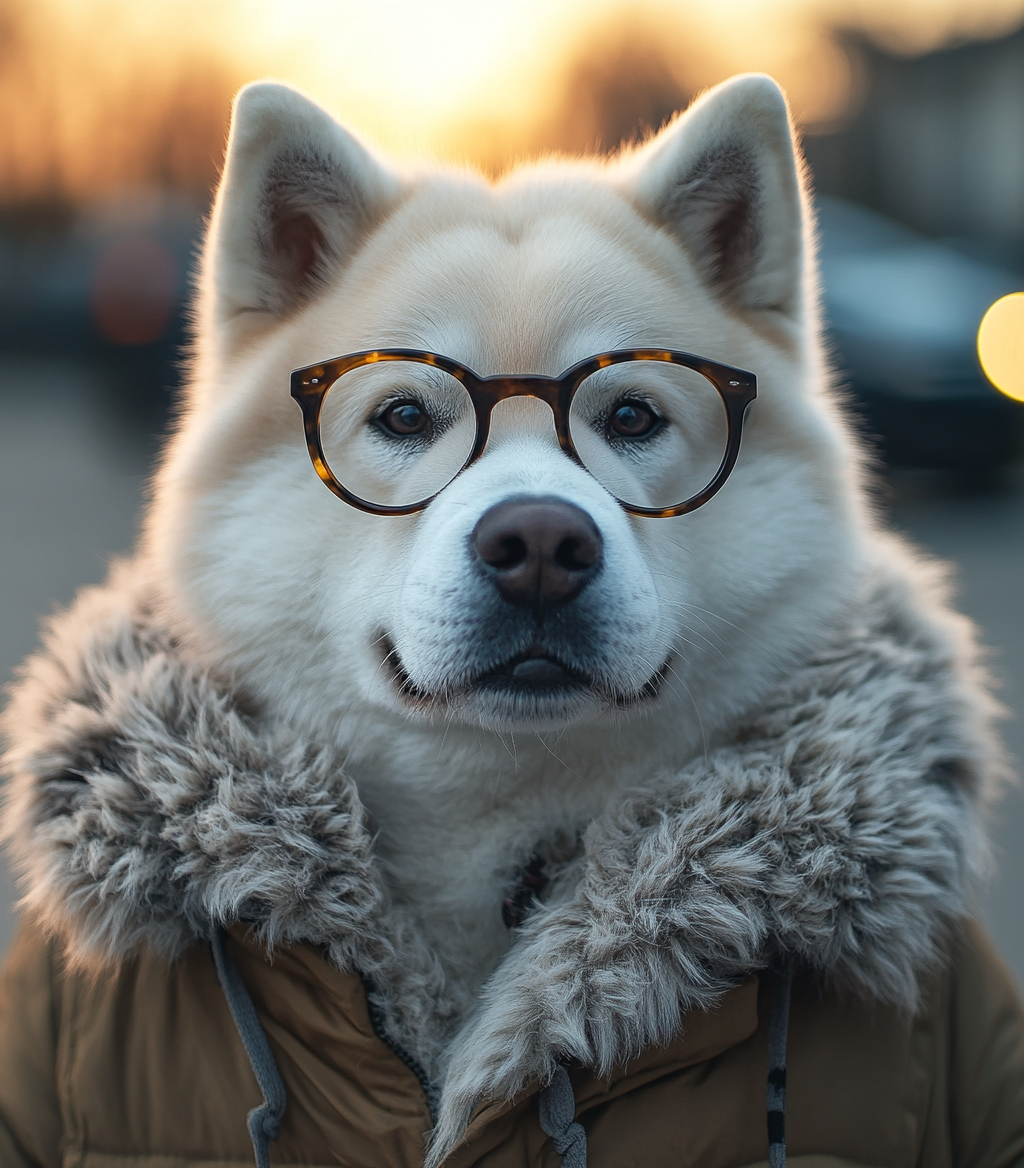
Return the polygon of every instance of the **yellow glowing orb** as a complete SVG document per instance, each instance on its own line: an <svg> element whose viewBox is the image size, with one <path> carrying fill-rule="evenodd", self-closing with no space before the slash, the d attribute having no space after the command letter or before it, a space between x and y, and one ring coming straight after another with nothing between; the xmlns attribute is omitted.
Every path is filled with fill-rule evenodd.
<svg viewBox="0 0 1024 1168"><path fill-rule="evenodd" d="M979 327L977 342L978 354L981 365L990 382L1004 394L1016 400L1024 402L1024 292L1017 292L1003 297L992 304L986 312Z"/></svg>

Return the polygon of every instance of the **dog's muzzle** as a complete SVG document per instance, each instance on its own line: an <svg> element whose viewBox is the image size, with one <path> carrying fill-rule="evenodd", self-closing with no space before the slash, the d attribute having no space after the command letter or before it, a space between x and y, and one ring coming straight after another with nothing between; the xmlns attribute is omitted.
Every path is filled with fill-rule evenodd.
<svg viewBox="0 0 1024 1168"><path fill-rule="evenodd" d="M470 570L477 576L476 598L457 617L458 632L447 641L447 666L424 683L408 671L396 644L383 631L378 642L386 667L403 699L422 712L460 711L464 717L491 725L561 726L608 709L626 710L657 697L668 661L650 673L638 659L609 664L605 622L598 593L583 594L605 569L603 533L586 510L559 496L532 495L507 498L485 510L466 539Z"/></svg>

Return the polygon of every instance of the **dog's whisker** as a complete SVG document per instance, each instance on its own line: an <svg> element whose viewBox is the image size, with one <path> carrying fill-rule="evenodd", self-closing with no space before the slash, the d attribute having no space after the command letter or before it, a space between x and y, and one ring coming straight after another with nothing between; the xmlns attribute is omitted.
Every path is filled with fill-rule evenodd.
<svg viewBox="0 0 1024 1168"><path fill-rule="evenodd" d="M543 735L537 735L537 739L545 750L570 774L575 778L583 780L584 776L562 759L547 741Z"/></svg>
<svg viewBox="0 0 1024 1168"><path fill-rule="evenodd" d="M701 710L686 681L670 666L669 671L682 687L692 706L697 719L702 741L702 748L705 764L708 764L709 754L708 738Z"/></svg>
<svg viewBox="0 0 1024 1168"><path fill-rule="evenodd" d="M695 641L685 636L681 633L677 634L679 640L685 644L692 646L695 649L705 652L710 651L716 653L724 661L728 661L728 657L719 645L717 645L708 638L703 636L695 630L691 630L695 636L700 637L703 642Z"/></svg>
<svg viewBox="0 0 1024 1168"><path fill-rule="evenodd" d="M699 612L711 617L729 626L739 632L743 633L747 632L743 628L730 620L713 611L690 602L678 602L682 607L686 607L692 611Z"/></svg>
<svg viewBox="0 0 1024 1168"><path fill-rule="evenodd" d="M371 680L371 685L375 686L380 677L381 673L385 671L389 661L393 658L397 659L397 649L393 648L380 660ZM377 641L375 645L381 642Z"/></svg>

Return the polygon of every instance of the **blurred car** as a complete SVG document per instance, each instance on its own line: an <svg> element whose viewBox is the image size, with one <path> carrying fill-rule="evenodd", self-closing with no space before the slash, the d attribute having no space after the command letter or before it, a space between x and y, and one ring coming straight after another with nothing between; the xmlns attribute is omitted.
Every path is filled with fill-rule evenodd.
<svg viewBox="0 0 1024 1168"><path fill-rule="evenodd" d="M1016 273L975 258L946 243L930 240L863 206L837 198L821 197L818 204L821 265L826 315L841 383L848 387L851 407L862 416L864 433L876 439L881 456L889 466L948 469L966 478L985 480L1024 454L1024 406L1001 395L986 381L976 358L976 333L985 310L1000 296L1024 289L1024 280Z"/></svg>
<svg viewBox="0 0 1024 1168"><path fill-rule="evenodd" d="M84 360L97 369L99 383L115 408L153 428L162 427L174 386L180 379L179 365L184 338L189 276L202 219L194 205L168 196L154 194L119 198L76 210L58 205L28 205L0 214L0 354Z"/></svg>

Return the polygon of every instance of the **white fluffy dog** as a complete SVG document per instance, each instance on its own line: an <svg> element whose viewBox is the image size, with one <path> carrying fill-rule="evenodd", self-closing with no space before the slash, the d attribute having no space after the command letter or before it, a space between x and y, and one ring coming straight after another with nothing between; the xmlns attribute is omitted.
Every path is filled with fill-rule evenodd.
<svg viewBox="0 0 1024 1168"><path fill-rule="evenodd" d="M229 668L271 713L316 741L339 745L377 824L398 897L417 905L422 925L473 985L492 968L508 937L493 909L513 863L539 840L575 836L611 795L710 748L800 658L819 643L856 586L867 553L855 455L824 385L813 274L813 239L783 96L770 79L749 75L717 88L645 146L615 162L552 163L518 172L493 188L474 175L406 173L387 168L321 110L288 88L261 83L242 92L202 277L198 364L183 423L159 476L147 540L184 634L201 657ZM463 361L480 374L557 374L585 356L629 346L671 346L757 372L759 393L747 419L738 465L719 496L693 514L664 519L631 518L599 482L558 448L548 406L522 398L495 412L488 449L419 515L366 515L327 492L310 465L287 388L290 370L341 354L385 346L424 348ZM579 595L550 615L508 604L477 566L471 536L485 512L523 496L564 500L590 517L604 546L600 571ZM562 661L574 653L572 683L498 684L491 675L523 651L545 619Z"/></svg>

